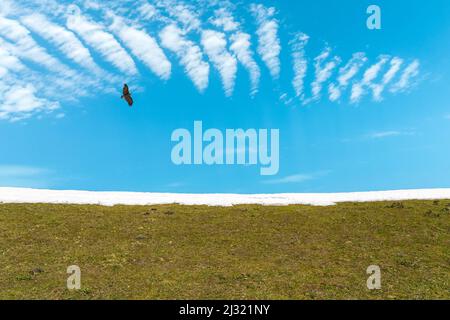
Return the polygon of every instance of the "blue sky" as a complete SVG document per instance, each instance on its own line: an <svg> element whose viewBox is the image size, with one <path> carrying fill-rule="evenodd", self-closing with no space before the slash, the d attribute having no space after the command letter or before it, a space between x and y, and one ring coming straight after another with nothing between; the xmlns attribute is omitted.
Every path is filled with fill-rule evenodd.
<svg viewBox="0 0 450 320"><path fill-rule="evenodd" d="M75 1L76 8L65 1L1 1L0 10L0 185L41 188L132 191L265 193L282 192L327 192L450 187L450 93L449 88L450 54L450 4L447 0L423 1L367 1L357 0L335 1L184 1L172 0L140 1L132 6L130 1ZM175 166L171 160L171 132L178 128L192 129L194 120L202 120L204 128L272 128L280 130L280 170L277 176L260 176L258 166ZM372 3L381 7L382 30L368 30L366 9ZM124 81L132 87L135 106L131 109L119 98Z"/></svg>

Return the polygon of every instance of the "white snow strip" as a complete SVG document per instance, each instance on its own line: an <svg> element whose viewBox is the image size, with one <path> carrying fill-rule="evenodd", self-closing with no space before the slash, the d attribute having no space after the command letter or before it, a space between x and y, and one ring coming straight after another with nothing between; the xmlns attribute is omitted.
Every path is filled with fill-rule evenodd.
<svg viewBox="0 0 450 320"><path fill-rule="evenodd" d="M42 203L65 204L91 204L108 206L119 205L154 205L171 204L194 205L223 206L229 206L245 204L271 205L278 206L300 204L304 205L325 206L335 205L336 203L349 202L401 201L408 200L427 200L450 199L450 189L425 189L367 192L335 193L308 193L264 194L185 194L163 193L116 192L69 191L20 188L0 188L0 203Z"/></svg>

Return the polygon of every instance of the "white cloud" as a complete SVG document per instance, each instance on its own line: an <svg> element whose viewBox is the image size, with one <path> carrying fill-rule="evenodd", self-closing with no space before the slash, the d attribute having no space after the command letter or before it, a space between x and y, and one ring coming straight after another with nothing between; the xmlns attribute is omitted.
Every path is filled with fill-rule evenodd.
<svg viewBox="0 0 450 320"><path fill-rule="evenodd" d="M381 83L372 85L373 95L374 99L377 101L383 100L382 99L381 95L385 88L392 80L398 72L403 64L403 60L397 57L395 57L391 59L390 63L390 67L383 77Z"/></svg>
<svg viewBox="0 0 450 320"><path fill-rule="evenodd" d="M278 21L274 18L275 12L275 7L267 8L260 4L252 4L250 8L256 19L258 26L256 33L258 37L258 52L269 69L272 76L277 79L280 75L281 65L280 59L281 47L280 41L278 37L278 32L279 26Z"/></svg>
<svg viewBox="0 0 450 320"><path fill-rule="evenodd" d="M53 101L74 101L93 92L112 92L116 90L108 86L124 76L103 71L100 66L104 62L110 63L120 71L132 77L139 74L133 59L139 60L160 78L167 81L171 76L173 66L166 53L176 57L197 89L202 93L209 85L210 62L219 71L226 96L232 96L240 64L249 73L251 85L251 96L257 93L261 78L261 63L267 66L273 78L279 78L281 70L281 41L279 37L280 26L275 8L257 4L250 4L250 11L256 22L256 35L252 35L245 30L244 15L238 17L236 7L248 6L243 3L236 4L229 1L196 1L186 4L180 0L155 0L150 3L146 0L114 2L102 2L94 0L76 0L88 12L81 14L79 7L52 0L44 0L37 2L0 0L0 90L3 100L0 111L0 118L12 120L30 116L39 111L48 112L59 106ZM416 83L415 77L419 74L419 60L411 60L402 72L403 58L381 55L376 62L363 72L362 67L367 60L364 53L358 52L336 73L340 59L331 55L331 49L327 48L309 65L310 60L304 49L310 39L299 31L289 43L291 50L291 60L293 68L292 84L295 96L280 83L276 89L283 103L292 104L300 99L304 104L319 99L324 88L328 88L329 100L334 101L341 99L345 90L351 87L350 102L358 102L366 93L371 93L375 101L380 101L386 89L393 93L406 91ZM311 86L312 97L305 100L305 90ZM18 90L20 98L7 96L13 90ZM89 16L91 12L95 12L95 20ZM84 68L71 69L76 64ZM306 83L310 77L315 77L311 83ZM261 58L255 56L254 47ZM75 63L64 64L68 59ZM55 49L59 50L64 56L58 54ZM210 26L205 30L204 25Z"/></svg>
<svg viewBox="0 0 450 320"><path fill-rule="evenodd" d="M249 73L250 76L251 86L250 94L253 96L257 93L259 85L260 75L261 74L260 69L254 58L254 54L251 48L252 44L250 35L242 30L240 23L237 22L230 11L228 7L223 7L214 11L214 16L208 20L213 25L227 33L232 33L229 35L230 45L229 49L235 56L238 62L242 64ZM222 5L229 4L221 2Z"/></svg>
<svg viewBox="0 0 450 320"><path fill-rule="evenodd" d="M392 86L391 91L394 92L401 92L406 90L412 85L411 80L419 74L419 69L420 65L419 60L416 59L405 68L398 82Z"/></svg>
<svg viewBox="0 0 450 320"><path fill-rule="evenodd" d="M105 31L103 26L98 23L92 21L88 18L79 14L78 7L73 7L75 12L68 16L66 24L68 28L76 33L89 45L101 54L103 58L112 64L118 69L124 73L132 76L138 73L136 66L133 60L115 38L113 35Z"/></svg>
<svg viewBox="0 0 450 320"><path fill-rule="evenodd" d="M280 92L279 100L283 102L286 106L291 105L294 101L295 100L286 93L287 92L282 92L281 94Z"/></svg>
<svg viewBox="0 0 450 320"><path fill-rule="evenodd" d="M167 184L167 187L170 188L179 188L184 186L187 184L183 181L177 181L175 182L174 182Z"/></svg>
<svg viewBox="0 0 450 320"><path fill-rule="evenodd" d="M138 10L142 18L147 20L151 20L155 18L155 17L159 15L157 8L153 5L145 1L145 2L141 4L138 8Z"/></svg>
<svg viewBox="0 0 450 320"><path fill-rule="evenodd" d="M101 73L101 69L95 63L89 51L73 33L63 27L51 22L44 16L40 14L34 14L23 17L21 20L28 28L56 46L63 54L76 63L96 73Z"/></svg>
<svg viewBox="0 0 450 320"><path fill-rule="evenodd" d="M0 165L0 186L17 187L26 187L41 188L48 187L48 179L52 173L51 171L43 168L29 166L15 165Z"/></svg>
<svg viewBox="0 0 450 320"><path fill-rule="evenodd" d="M98 2L94 0L84 0L83 3L84 7L88 9L92 9L97 10L101 9L101 4Z"/></svg>
<svg viewBox="0 0 450 320"><path fill-rule="evenodd" d="M227 51L227 43L225 38L225 34L216 31L210 30L203 30L201 37L201 42L206 54L207 54L211 61L218 70L221 76L224 89L226 95L231 96L233 92L235 81L237 69L237 62L235 58Z"/></svg>
<svg viewBox="0 0 450 320"><path fill-rule="evenodd" d="M268 180L269 181L264 181L265 184L280 184L295 183L299 183L311 180L315 179L314 178L312 175L302 174L296 174L298 175L293 175L278 179Z"/></svg>
<svg viewBox="0 0 450 320"><path fill-rule="evenodd" d="M86 88L94 88L98 89L101 87L98 81L93 80L68 68L57 61L54 66L58 73L43 73L26 66L21 61L18 56L46 66L50 69L47 64L52 60L39 60L43 57L30 57L28 52L22 52L18 49L24 47L31 47L34 52L44 52L43 58L47 57L46 51L41 51L41 48L33 45L34 41L26 38L22 39L23 43L11 43L0 38L0 74L1 78L0 87L0 119L5 119L11 121L17 121L29 117L38 112L50 112L60 107L60 104L54 100L75 99L79 96L86 95ZM22 31L23 27L19 27L19 35Z"/></svg>
<svg viewBox="0 0 450 320"><path fill-rule="evenodd" d="M217 27L222 29L227 32L232 32L237 31L240 26L234 19L230 11L225 8L222 8L215 10L215 14L214 18L210 19L211 23L212 24Z"/></svg>
<svg viewBox="0 0 450 320"><path fill-rule="evenodd" d="M202 92L208 87L209 77L209 64L203 60L203 55L201 49L191 41L186 39L182 30L174 25L169 25L162 30L159 35L161 39L161 45L171 51L175 53L178 58L185 69L186 72L200 92Z"/></svg>
<svg viewBox="0 0 450 320"><path fill-rule="evenodd" d="M312 91L312 98L305 100L305 104L311 101L318 100L321 94L323 84L331 77L333 71L337 66L340 62L340 58L334 57L326 63L324 63L329 57L331 52L331 48L326 47L322 53L314 59L315 63L314 62L315 70L315 80L311 83Z"/></svg>
<svg viewBox="0 0 450 320"><path fill-rule="evenodd" d="M307 62L304 49L307 44L309 40L309 36L305 34L300 32L295 35L293 39L290 43L292 48L292 53L293 65L294 77L292 83L295 91L296 97L304 98L304 79L306 75L307 71Z"/></svg>
<svg viewBox="0 0 450 320"><path fill-rule="evenodd" d="M389 59L389 57L385 55L379 57L379 61L368 68L365 72L362 80L354 84L353 84L350 101L353 103L359 102L361 98L365 93L367 88L372 88L373 82L377 77L382 68L387 62Z"/></svg>
<svg viewBox="0 0 450 320"><path fill-rule="evenodd" d="M335 101L339 99L341 95L342 90L346 89L351 79L358 73L360 69L367 60L365 53L359 52L354 54L349 61L344 67L340 68L339 75L337 79L337 83L331 83L329 87L329 97L331 101Z"/></svg>
<svg viewBox="0 0 450 320"><path fill-rule="evenodd" d="M48 173L48 170L36 167L25 166L13 165L0 165L0 177L4 178L5 177L15 177L34 176L42 174Z"/></svg>
<svg viewBox="0 0 450 320"><path fill-rule="evenodd" d="M264 184L283 184L296 183L300 183L316 179L324 176L330 173L330 171L322 171L318 172L305 174L296 174L277 179L267 180L263 181Z"/></svg>
<svg viewBox="0 0 450 320"><path fill-rule="evenodd" d="M86 95L86 87L99 89L101 87L98 81L93 80L68 68L56 60L54 68L58 73L43 73L26 66L22 62L18 57L32 61L43 65L50 69L49 61L55 61L51 59L47 59L48 55L44 49L38 46L33 39L25 37L15 43L11 43L0 38L0 74L2 78L0 85L0 118L15 121L29 117L35 113L44 111L49 112L59 108L59 103L54 100L74 99L79 96ZM29 52L23 52L18 49L27 47L32 48L32 52L44 53L43 56L36 56L32 57ZM12 24L19 31L18 34L23 34L23 27ZM12 35L11 39L15 40L16 35Z"/></svg>
<svg viewBox="0 0 450 320"><path fill-rule="evenodd" d="M376 139L381 138L396 136L401 135L401 132L397 131L385 131L383 132L378 132L370 134L369 137L372 138Z"/></svg>
<svg viewBox="0 0 450 320"><path fill-rule="evenodd" d="M9 14L10 12L14 10L14 3L10 0L2 0L0 3L0 15L4 15L5 16Z"/></svg>
<svg viewBox="0 0 450 320"><path fill-rule="evenodd" d="M406 132L407 131L382 131L378 132L375 132L367 135L367 138L374 139L380 139L390 137L400 136L409 135L414 135L414 132L410 131Z"/></svg>
<svg viewBox="0 0 450 320"><path fill-rule="evenodd" d="M0 35L12 43L8 48L14 55L27 59L43 66L52 71L55 70L59 72L66 72L67 68L57 59L47 53L46 49L38 45L31 36L29 31L23 25L16 21L0 16Z"/></svg>
<svg viewBox="0 0 450 320"><path fill-rule="evenodd" d="M3 101L0 105L0 119L6 119L11 121L15 121L27 118L37 111L45 110L50 111L59 108L59 103L50 101L46 99L37 97L36 95L37 91L33 84L29 83L26 84L16 83L7 84L3 83L0 86L0 101Z"/></svg>
<svg viewBox="0 0 450 320"><path fill-rule="evenodd" d="M0 78L4 77L9 71L17 72L21 71L25 69L25 67L22 63L16 56L12 55L10 51L8 50L7 50L5 41L1 38L0 39Z"/></svg>
<svg viewBox="0 0 450 320"><path fill-rule="evenodd" d="M193 7L174 0L156 0L156 6L165 10L169 15L171 17L180 23L183 27L183 31L188 32L201 29L201 21L195 11L200 9L200 7L193 8Z"/></svg>
<svg viewBox="0 0 450 320"><path fill-rule="evenodd" d="M109 15L112 15L113 23L110 27L111 29L131 51L132 53L146 65L157 75L164 80L168 80L171 75L171 64L158 44L155 39L142 30L128 26L123 21L123 19L112 14Z"/></svg>
<svg viewBox="0 0 450 320"><path fill-rule="evenodd" d="M258 65L254 59L252 50L251 49L251 38L249 34L242 32L238 32L233 34L230 38L231 42L230 50L235 54L238 60L248 71L250 75L251 87L251 95L255 95L257 93L261 74L260 69Z"/></svg>

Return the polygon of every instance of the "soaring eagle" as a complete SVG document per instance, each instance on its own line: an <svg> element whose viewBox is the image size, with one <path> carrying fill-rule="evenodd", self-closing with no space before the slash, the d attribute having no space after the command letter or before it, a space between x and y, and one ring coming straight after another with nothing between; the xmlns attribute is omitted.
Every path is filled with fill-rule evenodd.
<svg viewBox="0 0 450 320"><path fill-rule="evenodd" d="M128 85L126 84L124 84L123 89L123 95L120 97L123 99L125 99L129 106L132 107L133 103L133 100L129 91Z"/></svg>

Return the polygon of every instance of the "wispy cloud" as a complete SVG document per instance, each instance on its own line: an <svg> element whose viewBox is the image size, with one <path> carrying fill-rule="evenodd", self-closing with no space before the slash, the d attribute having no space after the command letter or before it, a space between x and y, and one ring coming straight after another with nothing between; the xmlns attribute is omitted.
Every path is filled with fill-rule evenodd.
<svg viewBox="0 0 450 320"><path fill-rule="evenodd" d="M356 76L356 75L367 60L365 53L359 52L354 54L347 64L339 70L339 75L337 79L337 83L331 83L329 86L329 97L331 101L335 101L339 99L342 95L342 91L346 89L349 84L350 80Z"/></svg>
<svg viewBox="0 0 450 320"><path fill-rule="evenodd" d="M294 35L294 37L291 41L293 65L294 77L292 81L292 84L294 88L296 97L304 98L304 79L306 75L307 71L307 63L305 51L305 47L307 44L310 37L305 34L301 32Z"/></svg>
<svg viewBox="0 0 450 320"><path fill-rule="evenodd" d="M242 32L238 32L230 36L232 43L230 47L231 51L233 51L236 56L238 60L248 71L250 75L251 87L251 95L255 95L257 93L261 74L260 69L258 65L254 59L252 50L251 49L251 37L249 34Z"/></svg>
<svg viewBox="0 0 450 320"><path fill-rule="evenodd" d="M132 53L153 71L156 75L165 80L169 79L171 75L171 64L161 48L159 46L155 39L142 30L129 26L124 23L123 19L111 13L108 15L112 18L113 22L110 27L111 30L116 33L125 45L130 49Z"/></svg>
<svg viewBox="0 0 450 320"><path fill-rule="evenodd" d="M210 30L205 30L202 32L201 41L202 45L206 53L216 68L219 72L221 76L224 89L226 95L231 96L233 92L235 81L237 69L237 62L235 58L227 51L227 43L225 38L225 34L216 31Z"/></svg>
<svg viewBox="0 0 450 320"><path fill-rule="evenodd" d="M322 177L325 176L331 172L329 171L321 171L317 172L311 173L302 174L304 173L291 175L276 179L266 180L262 181L262 183L267 184L289 184L302 183L308 181L317 179Z"/></svg>
<svg viewBox="0 0 450 320"><path fill-rule="evenodd" d="M389 70L385 73L381 82L381 83L372 85L373 92L373 96L376 101L380 101L382 99L381 95L386 86L391 82L400 69L403 63L403 60L397 57L393 57L390 62L390 66Z"/></svg>
<svg viewBox="0 0 450 320"><path fill-rule="evenodd" d="M314 62L315 68L315 79L312 83L312 98L306 102L318 100L320 97L323 85L331 76L333 71L341 61L339 57L334 57L329 60L328 59L331 53L331 47L326 47L322 53L314 59L315 63Z"/></svg>
<svg viewBox="0 0 450 320"><path fill-rule="evenodd" d="M11 71L16 72L21 71L25 69L25 67L21 61L7 49L4 41L0 37L0 78L4 77L7 73Z"/></svg>
<svg viewBox="0 0 450 320"><path fill-rule="evenodd" d="M379 139L391 137L409 135L414 135L414 132L412 131L382 131L378 132L374 132L367 135L366 136L367 138L372 139Z"/></svg>
<svg viewBox="0 0 450 320"><path fill-rule="evenodd" d="M256 19L258 25L256 33L258 37L258 52L261 56L262 59L268 67L273 78L279 78L281 67L280 57L281 49L280 40L278 36L279 23L274 17L276 12L274 7L267 8L260 4L252 4L250 8Z"/></svg>
<svg viewBox="0 0 450 320"><path fill-rule="evenodd" d="M210 19L211 24L218 28L222 29L226 32L233 32L237 31L240 27L240 24L236 21L231 13L227 8L224 7L219 9L215 10L214 15L214 17Z"/></svg>
<svg viewBox="0 0 450 320"><path fill-rule="evenodd" d="M372 88L373 82L378 76L383 66L389 61L389 57L385 55L379 56L379 61L368 68L365 72L362 80L354 84L353 85L351 95L351 99L350 97L352 103L356 103L360 101L362 97L366 92L366 90Z"/></svg>
<svg viewBox="0 0 450 320"><path fill-rule="evenodd" d="M398 82L392 86L391 92L401 92L406 90L410 88L414 83L412 82L415 76L416 77L419 73L420 62L416 59L405 68Z"/></svg>
<svg viewBox="0 0 450 320"><path fill-rule="evenodd" d="M5 41L0 38L0 77L2 81L0 83L0 119L7 119L11 121L17 121L29 117L34 113L41 110L53 110L59 108L59 103L50 101L46 99L38 97L36 87L31 83L22 80L20 75L24 72L28 72L27 69L19 59L8 51L5 45Z"/></svg>
<svg viewBox="0 0 450 320"><path fill-rule="evenodd" d="M193 8L191 5L188 5L179 1L171 0L156 0L156 5L157 7L165 10L171 18L175 19L178 23L182 25L185 32L189 32L195 30L200 30L202 24L200 19L196 13L200 8L200 7Z"/></svg>
<svg viewBox="0 0 450 320"><path fill-rule="evenodd" d="M26 166L14 165L0 165L0 176L1 178L10 177L24 177L35 176L45 174L47 174L49 171L46 169L41 168L37 167Z"/></svg>
<svg viewBox="0 0 450 320"><path fill-rule="evenodd" d="M0 71L2 78L0 85L0 119L5 119L11 121L16 121L27 118L38 112L50 112L60 107L60 103L54 100L64 98L73 99L73 96L81 96L88 85L98 89L98 84L88 79L82 74L71 69L52 56L32 38L30 31L17 21L0 17L0 35L4 35L6 40L0 36L0 54L2 58L0 64ZM34 69L35 65L25 65L24 62L30 62L44 67L50 71L44 74Z"/></svg>
<svg viewBox="0 0 450 320"><path fill-rule="evenodd" d="M101 70L94 61L89 50L81 42L75 35L74 33L68 30L63 27L51 22L42 14L33 14L22 17L21 22L31 30L56 46L63 54L76 63L96 73L101 73Z"/></svg>
<svg viewBox="0 0 450 320"><path fill-rule="evenodd" d="M60 61L48 53L46 49L38 45L35 40L31 36L29 30L25 28L22 24L15 20L8 19L0 16L0 36L12 43L10 45L4 43L13 54L41 65L52 71L57 70L55 71L63 72L67 70Z"/></svg>
<svg viewBox="0 0 450 320"><path fill-rule="evenodd" d="M365 142L373 140L375 141L377 140L381 140L403 136L412 136L416 135L416 131L412 130L414 129L409 130L405 130L401 129L402 130L386 130L374 131L369 133L361 134L357 136L349 138L342 139L339 141L343 143L360 142Z"/></svg>
<svg viewBox="0 0 450 320"><path fill-rule="evenodd" d="M146 0L143 4L142 2L138 7L138 10L142 18L148 20L154 19L155 17L159 15L158 10L154 5L149 3Z"/></svg>
<svg viewBox="0 0 450 320"><path fill-rule="evenodd" d="M11 165L0 165L0 186L7 187L33 187L35 188L48 186L48 179L52 173L51 171L43 168L29 166Z"/></svg>
<svg viewBox="0 0 450 320"><path fill-rule="evenodd" d="M183 31L173 24L165 27L159 34L161 41L161 45L167 49L175 53L178 58L185 69L186 73L191 79L200 92L204 91L207 87L209 82L209 64L203 60L203 54L200 48L193 42L184 38Z"/></svg>
<svg viewBox="0 0 450 320"><path fill-rule="evenodd" d="M280 38L283 27L279 19L280 14L275 7L268 7L257 3L249 4L226 1L196 1L188 4L180 0L124 0L120 2L106 2L94 0L76 0L72 6L61 0L30 1L22 0L2 0L0 6L0 96L3 102L0 106L0 119L16 120L28 117L38 112L50 112L69 100L73 101L96 92L113 92L110 86L125 75L135 80L139 79L140 73L134 61L139 61L162 80L170 79L174 66L170 59L175 56L200 93L205 91L209 84L210 64L219 71L224 91L227 96L232 96L240 65L249 73L252 96L257 94L261 78L261 65L266 64L272 78L280 78L282 66L281 55L284 37ZM381 101L386 93L399 93L409 90L417 83L420 65L418 59L378 55L378 60L369 64L368 53L357 52L337 71L342 59L331 55L331 46L327 45L319 52L314 45L309 51L307 47L313 40L300 31L293 31L287 40L291 52L288 63L292 64L290 86L284 88L281 82L276 87L282 101L287 104L300 103L307 104L319 100L325 87L330 101L349 101L356 104L369 94L374 102ZM256 25L255 36L250 32L247 14L243 14L238 9L251 14ZM105 62L115 67L107 73L102 69ZM8 93L15 89L20 94L13 97ZM306 92L310 90L312 96L306 97Z"/></svg>
<svg viewBox="0 0 450 320"><path fill-rule="evenodd" d="M260 79L260 69L254 58L254 54L251 48L252 45L251 40L251 35L243 31L240 23L236 21L233 15L228 8L225 7L215 10L214 15L210 20L211 24L218 28L222 29L225 33L229 33L230 47L229 45L230 50L235 56L238 62L242 64L246 68L250 75L251 87L251 95L255 95L257 93Z"/></svg>
<svg viewBox="0 0 450 320"><path fill-rule="evenodd" d="M15 4L11 1L9 0L5 0L0 2L0 15L7 15L11 12L14 5Z"/></svg>
<svg viewBox="0 0 450 320"><path fill-rule="evenodd" d="M133 60L112 34L108 33L101 24L97 23L82 15L79 8L75 6L71 7L73 13L67 17L67 27L79 35L84 41L98 52L109 62L122 72L127 74L134 75L138 73L136 66Z"/></svg>
<svg viewBox="0 0 450 320"><path fill-rule="evenodd" d="M185 183L181 181L176 181L178 182L174 182L167 184L168 189L169 188L179 188L185 186Z"/></svg>
<svg viewBox="0 0 450 320"><path fill-rule="evenodd" d="M13 122L30 117L35 112L44 110L51 111L59 108L60 104L57 102L38 97L36 87L31 83L25 83L19 80L12 78L14 80L0 83L0 99L2 102L0 105L0 119L7 119ZM12 91L15 94L11 94Z"/></svg>

